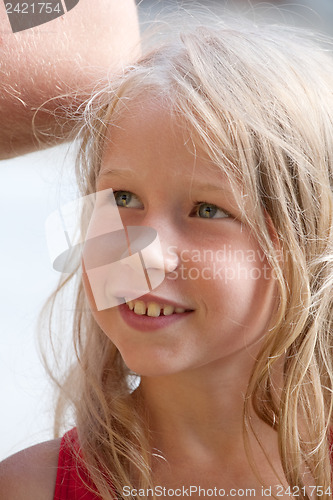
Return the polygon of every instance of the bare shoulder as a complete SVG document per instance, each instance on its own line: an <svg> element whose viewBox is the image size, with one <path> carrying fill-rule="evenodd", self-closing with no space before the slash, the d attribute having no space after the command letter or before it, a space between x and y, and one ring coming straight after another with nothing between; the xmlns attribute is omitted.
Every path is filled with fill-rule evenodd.
<svg viewBox="0 0 333 500"><path fill-rule="evenodd" d="M15 454L9 457L0 463L0 500L53 500L56 479L59 451L61 439L55 439L30 447Z"/></svg>

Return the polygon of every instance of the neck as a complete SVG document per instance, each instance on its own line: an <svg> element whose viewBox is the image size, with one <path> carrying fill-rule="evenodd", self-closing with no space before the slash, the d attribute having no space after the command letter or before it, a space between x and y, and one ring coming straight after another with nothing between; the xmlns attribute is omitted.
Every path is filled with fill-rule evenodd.
<svg viewBox="0 0 333 500"><path fill-rule="evenodd" d="M248 432L248 441L244 441L244 400L252 367L239 364L237 373L225 363L223 368L216 363L199 369L158 377L142 377L140 385L136 392L139 398L143 402L150 431L151 444L155 458L153 462L153 469L156 480L167 481L171 472L172 477L181 481L188 476L193 481L200 470L200 481L213 476L224 484L259 485L258 478L263 476L268 484L284 483L284 476L279 455L277 433L261 420L250 407L249 415L251 427L255 433Z"/></svg>
<svg viewBox="0 0 333 500"><path fill-rule="evenodd" d="M192 453L196 450L223 458L229 452L236 456L245 453L243 435L243 416L245 395L252 367L240 364L236 365L243 368L236 371L234 361L229 365L225 361L222 367L217 363L193 370L165 376L153 377L142 377L138 393L143 397L145 408L148 414L150 423L154 438L154 447L172 455L176 449L178 455L183 449L185 453ZM264 442L276 440L276 433L257 417L252 410L250 414L251 424ZM252 441L256 444L256 439L252 436Z"/></svg>

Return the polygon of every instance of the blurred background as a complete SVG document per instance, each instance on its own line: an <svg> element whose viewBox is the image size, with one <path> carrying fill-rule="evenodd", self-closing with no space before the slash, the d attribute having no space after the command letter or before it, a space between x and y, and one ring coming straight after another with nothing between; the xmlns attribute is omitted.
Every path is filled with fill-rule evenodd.
<svg viewBox="0 0 333 500"><path fill-rule="evenodd" d="M48 255L44 232L44 224L47 216L61 204L75 198L75 183L73 177L74 152L65 145L14 159L0 162L0 222L1 232L0 261L0 387L1 412L0 460L21 449L38 442L52 438L52 422L53 404L51 387L45 374L38 354L36 338L36 322L40 309L57 282L58 275L52 268ZM167 11L174 10L178 6L203 5L220 13L223 6L245 12L251 12L251 5L260 4L260 9L272 20L301 25L314 30L333 35L333 0L295 0L289 4L280 0L265 2L242 0L226 0L188 1L164 0L158 1L142 0L137 1L140 19L143 29L161 9Z"/></svg>

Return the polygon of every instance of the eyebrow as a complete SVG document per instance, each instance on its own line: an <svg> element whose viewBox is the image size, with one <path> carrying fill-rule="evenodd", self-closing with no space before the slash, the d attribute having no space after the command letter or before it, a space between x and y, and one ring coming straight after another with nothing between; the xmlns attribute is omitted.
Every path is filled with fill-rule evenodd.
<svg viewBox="0 0 333 500"><path fill-rule="evenodd" d="M195 184L192 189L196 189L201 191L218 192L226 192L230 194L234 193L233 192L232 189L225 185L217 186L218 185L208 184Z"/></svg>
<svg viewBox="0 0 333 500"><path fill-rule="evenodd" d="M130 168L125 167L121 168L105 168L101 171L99 172L98 177L104 177L110 175L114 175L123 176L124 173L126 177L126 175L135 173L135 170L134 170Z"/></svg>
<svg viewBox="0 0 333 500"><path fill-rule="evenodd" d="M234 195L232 188L225 184L219 186L215 184L211 184L207 183L204 184L198 183L193 184L193 177L188 179L191 189L200 191L211 192L216 192L223 193L223 192ZM102 170L99 174L99 178L115 175L115 176L127 178L132 175L136 173L136 170L128 167L124 167L120 168L106 168Z"/></svg>

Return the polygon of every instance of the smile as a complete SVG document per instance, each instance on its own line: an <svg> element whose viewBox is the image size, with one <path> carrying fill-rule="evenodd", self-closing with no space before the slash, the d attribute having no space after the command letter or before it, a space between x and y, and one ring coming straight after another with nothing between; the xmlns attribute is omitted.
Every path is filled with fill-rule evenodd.
<svg viewBox="0 0 333 500"><path fill-rule="evenodd" d="M146 304L143 300L132 300L127 302L128 308L136 314L141 316L144 315L151 317L159 317L160 315L169 316L173 314L180 314L190 311L183 308L174 306L169 304L159 304L156 302L150 302Z"/></svg>

